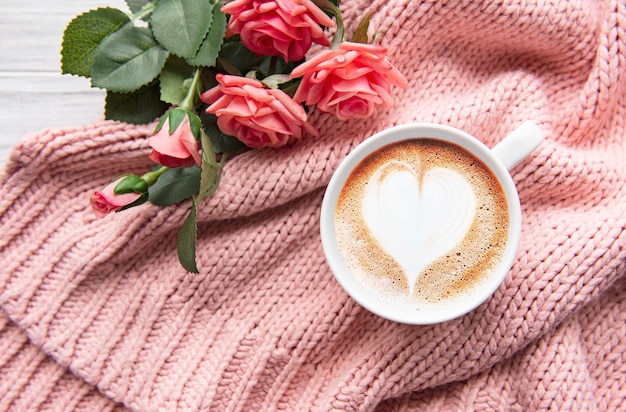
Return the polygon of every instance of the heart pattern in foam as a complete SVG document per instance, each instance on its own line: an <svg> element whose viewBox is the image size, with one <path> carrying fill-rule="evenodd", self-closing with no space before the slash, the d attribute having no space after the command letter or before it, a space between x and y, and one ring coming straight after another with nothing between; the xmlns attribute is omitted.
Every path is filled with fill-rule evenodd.
<svg viewBox="0 0 626 412"><path fill-rule="evenodd" d="M426 171L420 183L419 174L410 163L402 161L393 161L380 168L370 178L363 199L363 218L373 237L384 251L393 258L404 271L411 295L417 279L424 269L458 245L466 235L472 224L476 213L476 198L473 190L468 181L459 173L443 167L436 167Z"/></svg>

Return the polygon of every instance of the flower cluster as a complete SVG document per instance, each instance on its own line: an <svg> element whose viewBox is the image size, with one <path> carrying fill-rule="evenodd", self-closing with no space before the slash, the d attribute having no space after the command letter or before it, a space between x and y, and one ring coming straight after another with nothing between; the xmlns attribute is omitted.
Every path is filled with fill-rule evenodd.
<svg viewBox="0 0 626 412"><path fill-rule="evenodd" d="M338 0L233 0L222 5L214 0L155 0L128 3L131 14L110 8L97 9L76 17L67 27L63 39L62 72L91 78L92 86L107 89L106 118L135 123L146 123L161 117L148 143L155 168L142 176L129 174L117 177L90 198L94 213L99 217L147 202L164 206L192 198L192 212L183 226L179 240L179 258L186 269L195 273L195 211L198 202L215 192L218 186L222 168L228 156L247 149L278 148L302 139L318 137L319 131L309 121L306 108L328 113L342 120L368 117L378 108L392 106L391 86L407 87L406 79L386 58L387 48L370 43L368 34L369 16L363 18L350 41L346 41ZM314 43L320 46L318 53L310 53ZM181 33L171 31L170 27L181 27ZM327 28L334 28L333 37Z"/></svg>

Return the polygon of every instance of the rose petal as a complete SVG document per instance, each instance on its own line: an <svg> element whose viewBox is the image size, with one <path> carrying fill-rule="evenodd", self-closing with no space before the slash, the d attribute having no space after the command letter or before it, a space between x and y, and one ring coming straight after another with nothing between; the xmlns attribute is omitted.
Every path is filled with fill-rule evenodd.
<svg viewBox="0 0 626 412"><path fill-rule="evenodd" d="M370 83L366 77L360 77L352 79L335 78L336 77L332 79L332 89L339 93L357 93L376 94L376 91L371 88Z"/></svg>
<svg viewBox="0 0 626 412"><path fill-rule="evenodd" d="M200 166L202 161L200 153L200 144L195 138L191 129L189 117L185 116L183 120L175 132L174 137L180 139L178 140L182 143L197 165Z"/></svg>
<svg viewBox="0 0 626 412"><path fill-rule="evenodd" d="M120 194L120 195L114 193L115 187L126 177L122 176L107 185L100 191L94 192L90 198L90 202L93 212L98 218L102 218L111 212L119 210L124 207L131 204L141 197L141 194L137 193Z"/></svg>
<svg viewBox="0 0 626 412"><path fill-rule="evenodd" d="M156 134L152 136L147 140L150 147L159 153L166 154L173 157L184 158L189 157L190 153L178 138L172 138L169 133L169 119L166 119L163 125Z"/></svg>
<svg viewBox="0 0 626 412"><path fill-rule="evenodd" d="M272 105L282 114L288 114L292 115L299 120L303 121L307 119L306 113L301 105L295 102L292 98L282 91L277 89L272 89L268 92L280 102L285 111L280 110L277 105Z"/></svg>
<svg viewBox="0 0 626 412"><path fill-rule="evenodd" d="M219 86L215 86L201 94L200 99L205 103L210 104L214 103L217 99L223 95L222 91L221 91Z"/></svg>
<svg viewBox="0 0 626 412"><path fill-rule="evenodd" d="M330 27L335 27L335 22L310 0L300 0L300 3L305 6L317 23L323 26Z"/></svg>

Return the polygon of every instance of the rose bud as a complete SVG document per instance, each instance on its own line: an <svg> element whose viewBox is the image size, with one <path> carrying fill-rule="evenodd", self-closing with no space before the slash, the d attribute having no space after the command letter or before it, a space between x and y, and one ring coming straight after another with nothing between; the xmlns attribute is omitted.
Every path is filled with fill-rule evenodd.
<svg viewBox="0 0 626 412"><path fill-rule="evenodd" d="M188 167L201 164L200 145L199 141L201 124L196 115L183 109L171 109L164 117L157 127L154 135L150 137L148 141L153 150L148 157L157 163L170 168Z"/></svg>
<svg viewBox="0 0 626 412"><path fill-rule="evenodd" d="M141 193L135 193L135 192L120 194L115 194L115 189L118 184L126 178L126 176L121 176L107 185L101 190L93 193L90 199L91 206L94 213L97 217L101 218L112 212L117 211L137 201L142 195Z"/></svg>

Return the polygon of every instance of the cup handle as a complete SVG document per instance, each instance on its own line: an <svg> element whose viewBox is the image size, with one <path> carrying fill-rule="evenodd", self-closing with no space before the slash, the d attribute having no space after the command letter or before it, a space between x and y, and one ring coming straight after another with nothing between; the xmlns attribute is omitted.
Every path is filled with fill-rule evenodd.
<svg viewBox="0 0 626 412"><path fill-rule="evenodd" d="M538 126L533 121L526 121L508 135L500 142L490 150L502 163L508 170L511 170L539 146L545 138L544 134Z"/></svg>

